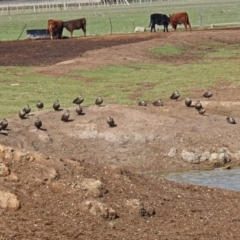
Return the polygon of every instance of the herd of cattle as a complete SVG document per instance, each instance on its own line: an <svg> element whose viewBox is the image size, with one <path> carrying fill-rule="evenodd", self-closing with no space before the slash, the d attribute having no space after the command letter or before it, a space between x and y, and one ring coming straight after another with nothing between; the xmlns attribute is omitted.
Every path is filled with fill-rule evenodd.
<svg viewBox="0 0 240 240"><path fill-rule="evenodd" d="M168 32L168 25L170 24L175 31L177 29L177 25L182 24L184 25L185 29L186 30L187 30L187 26L188 24L190 30L192 30L188 15L185 11L180 13L176 13L172 15L168 16L164 14L155 13L150 15L150 23L149 27L151 27L151 33L152 31L156 32L155 25L163 25L164 29L164 31ZM71 33L71 37L73 37L73 31L78 29L82 29L84 33L85 38L86 36L86 18L79 18L81 19L69 20L71 21L54 20L52 19L48 20L47 32L50 36L51 39L57 39L62 38L63 27L64 28L65 28Z"/></svg>
<svg viewBox="0 0 240 240"><path fill-rule="evenodd" d="M177 29L177 25L183 24L185 28L186 31L187 29L187 25L188 25L191 32L192 28L191 30L191 23L190 25L188 14L185 12L179 12L181 13L176 13L172 15L168 16L164 14L158 14L155 13L150 16L150 23L149 27L151 27L151 33L153 30L156 31L155 27L156 23L158 25L163 25L164 29L164 31L168 32L168 25L170 24L175 31Z"/></svg>
<svg viewBox="0 0 240 240"><path fill-rule="evenodd" d="M81 18L81 19L72 20L68 21L54 20L52 19L48 20L47 34L48 32L49 34L51 39L57 38L56 39L62 38L63 27L64 28L65 28L71 33L71 37L73 37L73 31L78 29L82 29L84 33L84 36L86 36L86 20L85 18Z"/></svg>

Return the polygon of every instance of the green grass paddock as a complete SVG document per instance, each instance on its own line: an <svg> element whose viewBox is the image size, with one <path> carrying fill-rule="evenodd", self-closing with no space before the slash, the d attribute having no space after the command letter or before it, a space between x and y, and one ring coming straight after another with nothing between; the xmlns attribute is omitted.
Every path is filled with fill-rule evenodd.
<svg viewBox="0 0 240 240"><path fill-rule="evenodd" d="M211 46L215 46L214 51L209 52L206 48L199 48L199 53L201 57L198 61L181 65L175 65L166 63L152 64L140 63L123 66L105 66L97 69L89 70L76 70L64 75L61 77L54 77L41 74L36 71L34 67L0 67L0 89L1 103L0 118L4 117L17 116L20 109L29 104L33 111L37 109L35 105L38 99L43 101L45 105L44 109L51 109L55 99L59 100L63 108L74 106L72 103L73 99L80 93L84 95L85 99L83 106L94 105L95 98L99 95L103 96L105 104L115 103L117 104L136 105L139 99L144 99L148 101L152 101L161 98L164 100L169 98L170 94L177 89L181 92L181 97L184 98L191 95L192 91L199 89L205 90L222 81L227 81L233 85L239 85L239 70L240 61L239 57L240 51L240 44L235 44L229 45L217 42ZM180 55L183 47L178 47L171 45L161 47L157 46L149 51L156 57ZM194 54L199 54L195 50Z"/></svg>

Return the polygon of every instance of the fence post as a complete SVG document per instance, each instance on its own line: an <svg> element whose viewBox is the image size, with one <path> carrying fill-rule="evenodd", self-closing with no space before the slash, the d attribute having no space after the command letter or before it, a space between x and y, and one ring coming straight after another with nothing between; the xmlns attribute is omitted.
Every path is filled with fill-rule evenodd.
<svg viewBox="0 0 240 240"><path fill-rule="evenodd" d="M20 35L17 40L19 40L27 24L25 24Z"/></svg>
<svg viewBox="0 0 240 240"><path fill-rule="evenodd" d="M201 9L200 16L200 25L202 28L204 24L203 17L203 11Z"/></svg>
<svg viewBox="0 0 240 240"><path fill-rule="evenodd" d="M111 32L110 34L112 34L112 25L111 18L109 18L110 22Z"/></svg>

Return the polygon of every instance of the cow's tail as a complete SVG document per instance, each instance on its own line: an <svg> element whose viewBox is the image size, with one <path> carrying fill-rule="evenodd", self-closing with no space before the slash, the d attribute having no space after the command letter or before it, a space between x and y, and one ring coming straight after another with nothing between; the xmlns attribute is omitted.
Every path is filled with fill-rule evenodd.
<svg viewBox="0 0 240 240"><path fill-rule="evenodd" d="M152 23L152 16L150 16L150 22L149 27L151 27Z"/></svg>

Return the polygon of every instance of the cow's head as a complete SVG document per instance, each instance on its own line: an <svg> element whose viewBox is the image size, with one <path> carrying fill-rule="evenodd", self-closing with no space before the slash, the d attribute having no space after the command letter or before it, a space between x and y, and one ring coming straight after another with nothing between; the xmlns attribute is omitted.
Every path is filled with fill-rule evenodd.
<svg viewBox="0 0 240 240"><path fill-rule="evenodd" d="M177 27L177 24L173 19L172 15L169 15L169 23L172 27L175 31Z"/></svg>

